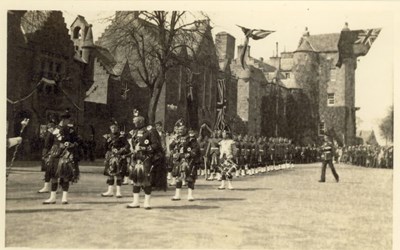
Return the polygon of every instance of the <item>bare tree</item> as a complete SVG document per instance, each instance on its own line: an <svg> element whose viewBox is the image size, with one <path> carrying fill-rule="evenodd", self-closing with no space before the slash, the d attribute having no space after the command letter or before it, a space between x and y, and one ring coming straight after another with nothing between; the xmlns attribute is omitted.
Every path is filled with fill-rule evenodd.
<svg viewBox="0 0 400 250"><path fill-rule="evenodd" d="M379 126L381 134L386 140L386 141L393 142L393 130L394 114L394 110L392 105L389 109L387 114L385 118L383 118Z"/></svg>
<svg viewBox="0 0 400 250"><path fill-rule="evenodd" d="M148 118L150 122L154 122L157 105L162 89L166 81L168 72L173 68L179 65L190 68L190 61L196 60L196 49L203 38L209 29L208 20L204 14L202 14L207 20L196 20L192 14L184 11L152 11L154 12L144 11L123 12L119 11L112 19L112 23L106 31L104 36L99 45L103 46L109 49L113 55L119 57L125 57L131 67L136 73L135 80L142 83L150 89L151 96L149 102ZM213 37L207 37L209 40Z"/></svg>

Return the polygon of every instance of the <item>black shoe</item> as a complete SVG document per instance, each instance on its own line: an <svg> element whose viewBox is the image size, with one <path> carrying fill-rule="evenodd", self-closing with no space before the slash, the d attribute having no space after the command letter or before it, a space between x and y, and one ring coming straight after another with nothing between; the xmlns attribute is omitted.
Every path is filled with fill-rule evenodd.
<svg viewBox="0 0 400 250"><path fill-rule="evenodd" d="M62 205L65 205L70 204L66 201L62 202Z"/></svg>
<svg viewBox="0 0 400 250"><path fill-rule="evenodd" d="M326 181L324 180L319 180L318 182L324 183Z"/></svg>

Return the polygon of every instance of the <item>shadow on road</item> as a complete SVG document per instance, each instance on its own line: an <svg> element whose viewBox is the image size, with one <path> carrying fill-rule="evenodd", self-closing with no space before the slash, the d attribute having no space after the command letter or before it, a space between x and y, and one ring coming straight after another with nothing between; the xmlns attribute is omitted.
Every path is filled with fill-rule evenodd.
<svg viewBox="0 0 400 250"><path fill-rule="evenodd" d="M18 213L16 214L23 213L28 213L45 212L77 212L86 211L90 209L76 209L62 208L58 208L56 209L28 209L10 210L6 210L6 213Z"/></svg>
<svg viewBox="0 0 400 250"><path fill-rule="evenodd" d="M6 198L6 201L18 201L22 200L20 201L25 200L37 200L41 202L42 199L47 199L48 194L44 195L46 196L40 197L18 197Z"/></svg>
<svg viewBox="0 0 400 250"><path fill-rule="evenodd" d="M236 188L232 191L250 191L265 190L274 190L271 188Z"/></svg>
<svg viewBox="0 0 400 250"><path fill-rule="evenodd" d="M181 206L177 205L179 206L158 206L153 208L158 209L178 209L176 210L182 209L180 210L191 209L203 210L210 209L214 209L221 208L218 206L209 206L191 205L185 205ZM198 198L197 200L199 200Z"/></svg>
<svg viewBox="0 0 400 250"><path fill-rule="evenodd" d="M111 204L123 204L131 201L126 201L119 199L120 200L110 201L103 201L105 200L99 201L92 201L78 202L74 202L74 204L104 204L102 205Z"/></svg>
<svg viewBox="0 0 400 250"><path fill-rule="evenodd" d="M195 200L199 201L201 200L202 201L242 201L247 199L243 198L224 198L220 197L222 198L199 198Z"/></svg>

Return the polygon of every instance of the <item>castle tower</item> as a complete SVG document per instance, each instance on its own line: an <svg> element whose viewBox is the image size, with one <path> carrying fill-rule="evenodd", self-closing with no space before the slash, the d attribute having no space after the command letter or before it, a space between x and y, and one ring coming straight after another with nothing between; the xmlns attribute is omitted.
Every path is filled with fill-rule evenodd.
<svg viewBox="0 0 400 250"><path fill-rule="evenodd" d="M310 126L311 131L316 132L319 122L319 60L317 50L316 52L309 40L310 34L307 27L300 40L297 50L293 53L293 66L292 70L296 84L302 89L304 94L308 97L309 101L309 105L308 114L304 114L312 121Z"/></svg>
<svg viewBox="0 0 400 250"><path fill-rule="evenodd" d="M82 55L82 48L87 31L89 27L89 25L83 16L79 15L77 17L71 25L70 27L71 37L72 42L73 40L75 50L81 57Z"/></svg>
<svg viewBox="0 0 400 250"><path fill-rule="evenodd" d="M92 59L91 57L92 57L91 55L94 48L93 36L92 31L92 25L89 25L86 35L84 39L83 44L81 48L82 52L82 58L86 63L90 64Z"/></svg>

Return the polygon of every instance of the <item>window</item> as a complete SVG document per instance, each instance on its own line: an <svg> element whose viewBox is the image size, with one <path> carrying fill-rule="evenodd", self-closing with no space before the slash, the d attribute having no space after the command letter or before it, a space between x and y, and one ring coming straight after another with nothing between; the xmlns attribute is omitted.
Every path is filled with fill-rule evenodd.
<svg viewBox="0 0 400 250"><path fill-rule="evenodd" d="M333 93L328 93L327 99L328 105L329 106L333 106L335 103L335 94Z"/></svg>
<svg viewBox="0 0 400 250"><path fill-rule="evenodd" d="M325 131L325 123L324 122L320 122L319 125L319 135L324 135Z"/></svg>
<svg viewBox="0 0 400 250"><path fill-rule="evenodd" d="M75 28L73 32L73 38L75 39L79 39L81 36L81 28L79 27L75 27Z"/></svg>

